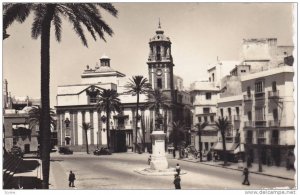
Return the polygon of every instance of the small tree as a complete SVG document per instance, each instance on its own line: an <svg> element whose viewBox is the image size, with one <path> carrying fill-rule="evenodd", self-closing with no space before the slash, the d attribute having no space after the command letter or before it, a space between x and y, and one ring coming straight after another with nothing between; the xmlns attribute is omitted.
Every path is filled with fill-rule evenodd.
<svg viewBox="0 0 300 195"><path fill-rule="evenodd" d="M89 123L83 122L82 125L83 126L81 126L85 133L86 143L86 150L87 154L89 154L88 141L88 130L91 130L92 128L91 124Z"/></svg>
<svg viewBox="0 0 300 195"><path fill-rule="evenodd" d="M32 129L35 127L39 127L38 138L38 143L41 147L41 142L40 144L41 138L40 122L41 118L42 110L39 106L32 106L28 112L28 118L27 123L29 123L29 128ZM51 110L50 108L50 114L49 112L50 118L50 126L54 129L56 125L56 118L55 120L56 115L52 108ZM42 151L40 147L39 149L39 154L41 158L42 156ZM49 146L49 150L51 149Z"/></svg>
<svg viewBox="0 0 300 195"><path fill-rule="evenodd" d="M174 149L175 151L178 150L178 146L184 145L182 143L184 142L186 137L185 138L186 132L185 128L184 124L183 124L179 122L173 122L173 129L170 133L169 138L169 142L172 142L173 144Z"/></svg>
<svg viewBox="0 0 300 195"><path fill-rule="evenodd" d="M125 86L128 90L127 92L137 96L136 107L136 111L135 136L135 145L137 145L137 141L138 133L137 135L138 125L138 120L139 116L138 112L139 108L139 100L140 94L146 94L151 90L151 86L148 82L147 78L137 75L139 76L133 76L132 79L128 79L131 80ZM145 142L145 132L143 132L143 142ZM144 144L146 143L143 143L143 147L145 147ZM135 150L136 152L136 148L135 146Z"/></svg>
<svg viewBox="0 0 300 195"><path fill-rule="evenodd" d="M222 138L223 148L224 162L224 166L227 166L227 156L226 143L225 134L228 129L230 125L228 121L227 116L226 118L222 117L219 117L217 123L216 121L216 125L221 134Z"/></svg>
<svg viewBox="0 0 300 195"><path fill-rule="evenodd" d="M109 136L110 130L110 126L109 121L110 123L110 118L111 112L120 112L121 104L119 97L118 99L118 94L116 90L110 89L104 89L104 90L100 92L99 98L96 107L97 105L97 109L101 112L102 111L106 112L106 120L107 146L110 150L110 134Z"/></svg>

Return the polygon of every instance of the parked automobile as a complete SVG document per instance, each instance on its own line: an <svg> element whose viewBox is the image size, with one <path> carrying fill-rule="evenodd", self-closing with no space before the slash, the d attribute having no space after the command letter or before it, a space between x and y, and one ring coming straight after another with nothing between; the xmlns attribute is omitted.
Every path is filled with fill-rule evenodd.
<svg viewBox="0 0 300 195"><path fill-rule="evenodd" d="M93 155L111 155L112 154L108 148L101 147L100 149L96 149L93 153L95 154Z"/></svg>
<svg viewBox="0 0 300 195"><path fill-rule="evenodd" d="M24 154L21 148L17 146L13 146L11 149L11 154L12 154L19 157L23 157Z"/></svg>
<svg viewBox="0 0 300 195"><path fill-rule="evenodd" d="M59 147L59 153L62 154L73 154L73 151L67 147Z"/></svg>

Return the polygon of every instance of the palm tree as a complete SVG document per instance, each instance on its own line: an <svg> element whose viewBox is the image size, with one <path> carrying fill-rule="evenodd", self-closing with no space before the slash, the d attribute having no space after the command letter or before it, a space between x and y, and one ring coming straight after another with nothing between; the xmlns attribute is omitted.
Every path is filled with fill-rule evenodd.
<svg viewBox="0 0 300 195"><path fill-rule="evenodd" d="M223 150L224 158L224 166L227 166L227 156L226 145L225 134L228 129L230 125L229 121L228 120L226 116L226 118L222 117L219 117L217 123L216 121L216 125L220 132L222 137Z"/></svg>
<svg viewBox="0 0 300 195"><path fill-rule="evenodd" d="M153 91L149 91L149 92L147 96L147 107L150 109L154 109L155 111L155 130L159 129L161 124L162 124L162 115L160 114L160 110L161 108L166 109L170 108L170 99L166 96L164 95L160 89L156 89Z"/></svg>
<svg viewBox="0 0 300 195"><path fill-rule="evenodd" d="M138 116L139 104L139 98L140 94L147 93L151 90L151 86L148 82L147 78L137 75L139 76L133 76L132 79L128 79L131 81L127 83L125 87L128 89L127 93L130 93L137 96L136 109L136 116L135 133L135 145L137 145L137 138L138 122L139 114ZM145 132L143 132L143 144L145 144ZM145 147L144 145L143 148Z"/></svg>
<svg viewBox="0 0 300 195"><path fill-rule="evenodd" d="M202 162L202 143L201 138L203 129L209 124L206 122L202 122L204 123L198 123L195 125L197 128L197 134L199 137L199 150L200 158L200 162Z"/></svg>
<svg viewBox="0 0 300 195"><path fill-rule="evenodd" d="M15 21L22 23L27 19L32 11L34 14L34 19L31 30L32 38L36 39L41 37L41 102L42 112L40 120L41 138L42 163L43 181L42 188L49 189L50 152L49 154L50 140L50 106L49 93L50 71L50 40L51 24L53 24L55 31L55 36L57 41L60 43L61 39L62 23L61 16L66 17L73 26L74 30L81 40L84 46L88 46L82 26L82 23L84 25L95 40L96 40L96 33L103 40L105 41L104 32L111 36L112 36L113 32L111 28L104 22L97 7L102 8L112 15L116 17L118 12L111 3L92 3L94 4L74 3L7 3L3 5L3 31L6 31L9 26Z"/></svg>
<svg viewBox="0 0 300 195"><path fill-rule="evenodd" d="M186 131L185 128L184 124L183 124L179 122L173 122L173 130L170 132L169 137L169 142L172 142L173 144L174 149L175 151L178 150L178 146L184 145L183 144L183 143L185 140Z"/></svg>
<svg viewBox="0 0 300 195"><path fill-rule="evenodd" d="M34 127L39 126L40 120L42 113L42 109L38 106L32 106L28 112L28 118L29 128L32 129ZM50 109L50 126L53 128L55 128L56 124L56 118L55 120L56 115L53 109Z"/></svg>
<svg viewBox="0 0 300 195"><path fill-rule="evenodd" d="M92 127L90 123L83 122L82 125L83 126L81 126L85 133L86 141L86 150L87 154L89 154L88 141L88 135L87 131L92 129Z"/></svg>
<svg viewBox="0 0 300 195"><path fill-rule="evenodd" d="M38 151L38 155L42 158L42 154L41 147L42 143L41 142L41 129L40 122L42 113L42 109L38 106L32 106L28 112L28 119L27 123L29 123L29 128L32 129L35 127L39 127L38 137L38 141L39 147L40 147ZM50 126L54 129L55 129L56 123L56 118L55 120L56 115L52 108L51 110L50 108ZM49 153L51 149L49 146Z"/></svg>
<svg viewBox="0 0 300 195"><path fill-rule="evenodd" d="M110 126L109 122L110 120L110 116L111 112L120 112L121 104L119 97L118 99L118 94L116 90L110 89L105 89L99 93L99 99L96 106L97 106L97 108L101 113L101 111L105 111L106 115L106 120L107 146L110 150L110 134L109 136L110 130L109 132Z"/></svg>

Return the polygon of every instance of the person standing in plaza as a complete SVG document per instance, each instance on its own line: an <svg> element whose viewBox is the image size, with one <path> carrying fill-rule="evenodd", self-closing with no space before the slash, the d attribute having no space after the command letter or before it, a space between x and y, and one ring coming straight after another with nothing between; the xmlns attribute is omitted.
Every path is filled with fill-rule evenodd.
<svg viewBox="0 0 300 195"><path fill-rule="evenodd" d="M175 168L178 175L180 175L181 168L180 167L180 166L178 162Z"/></svg>
<svg viewBox="0 0 300 195"><path fill-rule="evenodd" d="M74 184L74 182L76 178L75 179L75 174L71 171L70 170L69 179L69 187L75 187Z"/></svg>
<svg viewBox="0 0 300 195"><path fill-rule="evenodd" d="M175 189L181 189L181 183L180 185L181 180L179 175L177 174L175 174L174 178L174 182L173 182L175 186Z"/></svg>
<svg viewBox="0 0 300 195"><path fill-rule="evenodd" d="M244 168L243 174L244 176L244 180L242 184L245 185L250 185L250 183L248 179L249 173L248 168Z"/></svg>
<svg viewBox="0 0 300 195"><path fill-rule="evenodd" d="M148 158L148 165L150 165L151 161L151 154Z"/></svg>

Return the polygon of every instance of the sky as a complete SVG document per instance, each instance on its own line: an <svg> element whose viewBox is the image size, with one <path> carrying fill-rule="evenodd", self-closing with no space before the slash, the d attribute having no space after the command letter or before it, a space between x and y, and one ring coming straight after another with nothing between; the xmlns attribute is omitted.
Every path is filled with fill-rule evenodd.
<svg viewBox="0 0 300 195"><path fill-rule="evenodd" d="M293 37L295 33L293 27L293 5L289 3L158 3L125 3L112 3L119 12L116 18L100 10L105 21L110 25L114 32L112 37L106 36L106 42L98 38L96 43L87 32L88 48L83 46L77 35L73 32L72 27L67 21L63 19L62 34L62 40L59 44L55 39L52 31L50 51L50 107L56 106L57 85L80 84L80 77L87 65L94 67L102 55L108 55L111 59L111 67L125 74L129 77L136 75L143 75L148 77L147 61L149 53L149 39L153 37L158 26L159 18L165 35L171 38L172 46L172 53L174 65L174 74L183 78L185 87L189 87L192 82L199 80L206 80L208 76L206 71L209 66L216 63L216 59L232 61L239 61L241 43L244 38L278 38L278 45L293 45ZM40 97L40 39L35 40L31 38L31 27L33 20L32 14L24 23L14 23L6 30L10 37L2 42L3 53L2 57L3 67L2 77L8 81L8 89L13 96L19 96Z"/></svg>

